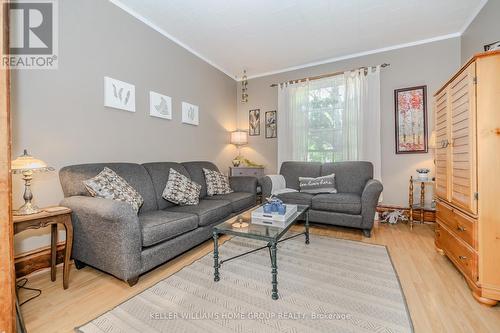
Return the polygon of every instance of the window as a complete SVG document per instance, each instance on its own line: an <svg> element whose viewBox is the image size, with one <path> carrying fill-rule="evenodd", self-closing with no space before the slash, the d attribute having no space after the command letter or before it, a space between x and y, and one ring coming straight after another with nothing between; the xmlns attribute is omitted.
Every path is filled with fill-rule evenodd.
<svg viewBox="0 0 500 333"><path fill-rule="evenodd" d="M321 80L321 82L311 82L307 96L309 106L302 111L307 112L306 123L307 132L306 143L307 150L306 157L308 161L325 162L331 162L343 160L343 121L345 102L345 85L343 75L339 75L327 80Z"/></svg>
<svg viewBox="0 0 500 333"><path fill-rule="evenodd" d="M373 67L367 70L361 69L346 72L342 74L319 79L280 84L278 90L278 132L277 171L285 161L312 161L321 163L360 160L373 162L375 178L380 179L381 152L380 139L380 72L379 67Z"/></svg>

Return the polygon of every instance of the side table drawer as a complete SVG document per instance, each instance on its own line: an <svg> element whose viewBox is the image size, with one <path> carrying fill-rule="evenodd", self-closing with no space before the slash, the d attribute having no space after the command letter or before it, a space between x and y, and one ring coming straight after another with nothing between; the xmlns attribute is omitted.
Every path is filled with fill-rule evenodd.
<svg viewBox="0 0 500 333"><path fill-rule="evenodd" d="M262 168L232 168L230 174L230 176L246 176L261 177L265 174L264 173Z"/></svg>

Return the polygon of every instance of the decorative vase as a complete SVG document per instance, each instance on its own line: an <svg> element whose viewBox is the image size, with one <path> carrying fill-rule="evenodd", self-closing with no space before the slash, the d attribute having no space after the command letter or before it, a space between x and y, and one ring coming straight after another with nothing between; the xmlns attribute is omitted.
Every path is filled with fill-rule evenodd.
<svg viewBox="0 0 500 333"><path fill-rule="evenodd" d="M418 179L423 181L427 181L429 179L428 175L430 171L430 169L426 168L418 168L420 169L416 169L418 175Z"/></svg>

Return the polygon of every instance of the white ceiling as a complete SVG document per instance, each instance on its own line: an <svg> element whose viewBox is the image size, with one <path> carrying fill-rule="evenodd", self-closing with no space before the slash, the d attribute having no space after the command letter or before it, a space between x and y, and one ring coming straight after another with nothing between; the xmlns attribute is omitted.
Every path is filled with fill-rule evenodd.
<svg viewBox="0 0 500 333"><path fill-rule="evenodd" d="M484 5L487 0L249 0L109 0L232 77L240 77L243 69L247 69L248 77L254 77L375 52L459 36Z"/></svg>

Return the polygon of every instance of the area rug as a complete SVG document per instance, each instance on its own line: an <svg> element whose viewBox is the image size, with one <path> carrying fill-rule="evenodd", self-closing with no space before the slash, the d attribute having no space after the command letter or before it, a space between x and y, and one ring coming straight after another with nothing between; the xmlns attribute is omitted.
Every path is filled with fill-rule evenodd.
<svg viewBox="0 0 500 333"><path fill-rule="evenodd" d="M220 270L220 282L213 282L213 255L209 254L88 323L76 329L79 332L89 333L142 332L299 332L413 332L413 327L401 286L386 247L358 242L311 235L310 245L305 244L302 236L278 244L278 300L271 300L271 272L269 252L265 249L223 264ZM260 241L239 238L235 237L220 246L220 258L223 259L263 245Z"/></svg>

